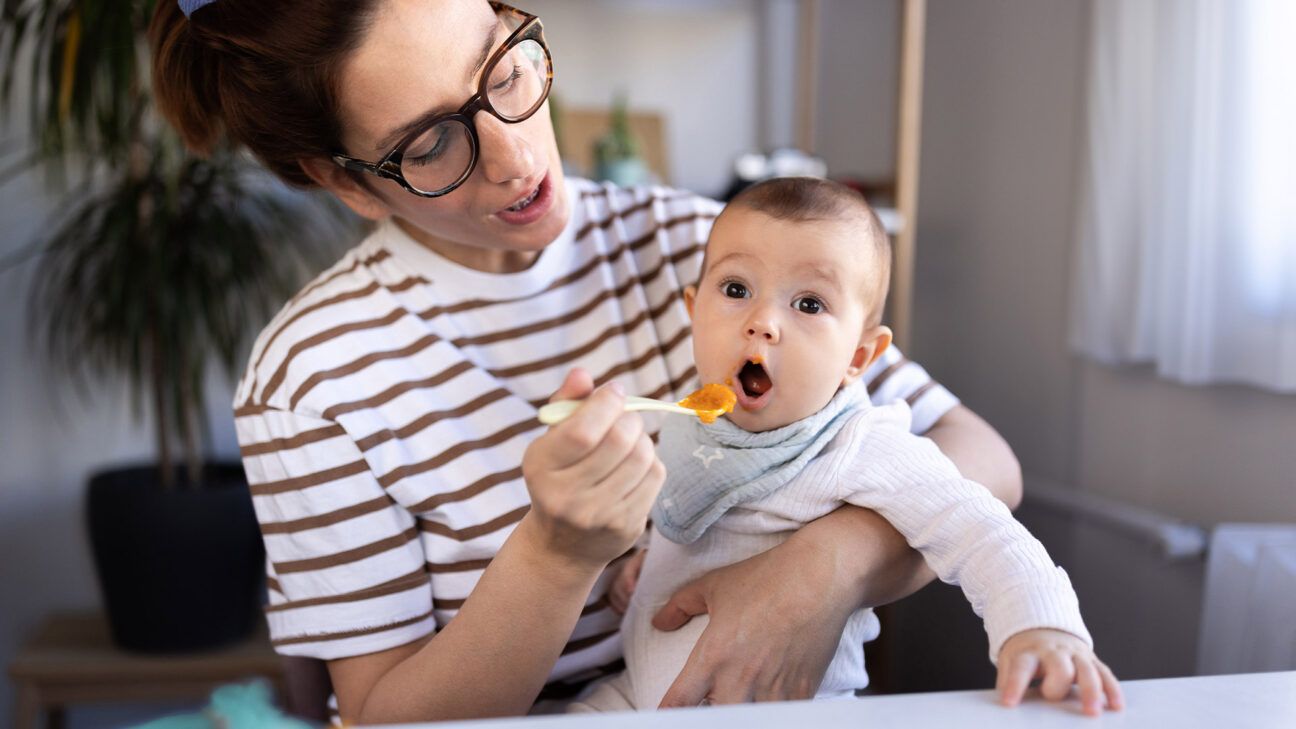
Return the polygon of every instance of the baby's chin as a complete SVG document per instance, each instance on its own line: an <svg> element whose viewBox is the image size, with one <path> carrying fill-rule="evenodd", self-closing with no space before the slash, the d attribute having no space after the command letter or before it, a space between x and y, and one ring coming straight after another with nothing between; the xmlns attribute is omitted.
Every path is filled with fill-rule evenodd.
<svg viewBox="0 0 1296 729"><path fill-rule="evenodd" d="M773 396L766 406L755 412L744 410L740 407L736 407L734 411L726 416L735 425L749 432L762 432L776 429L789 425L812 415L821 408L808 409L803 405L797 408L784 407L785 403L780 402L777 398L779 393L774 391Z"/></svg>

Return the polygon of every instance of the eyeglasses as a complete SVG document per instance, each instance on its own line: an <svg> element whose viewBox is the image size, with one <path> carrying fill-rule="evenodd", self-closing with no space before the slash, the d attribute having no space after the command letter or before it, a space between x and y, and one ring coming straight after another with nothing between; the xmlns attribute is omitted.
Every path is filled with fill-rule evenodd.
<svg viewBox="0 0 1296 729"><path fill-rule="evenodd" d="M517 123L528 119L544 104L552 83L552 60L544 38L541 20L536 16L494 1L491 5L511 34L484 66L478 90L457 112L437 116L404 138L378 162L372 163L340 154L333 155L332 160L340 166L395 181L414 195L431 198L448 194L470 178L480 155L480 144L473 118L482 109L504 123Z"/></svg>

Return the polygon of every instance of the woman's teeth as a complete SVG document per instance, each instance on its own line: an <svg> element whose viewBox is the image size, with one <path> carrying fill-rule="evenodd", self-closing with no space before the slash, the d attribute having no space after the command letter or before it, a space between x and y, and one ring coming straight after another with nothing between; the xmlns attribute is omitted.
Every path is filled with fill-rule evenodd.
<svg viewBox="0 0 1296 729"><path fill-rule="evenodd" d="M538 195L540 190L539 186L534 190L525 198L514 205L507 208L508 211L517 212L527 207Z"/></svg>

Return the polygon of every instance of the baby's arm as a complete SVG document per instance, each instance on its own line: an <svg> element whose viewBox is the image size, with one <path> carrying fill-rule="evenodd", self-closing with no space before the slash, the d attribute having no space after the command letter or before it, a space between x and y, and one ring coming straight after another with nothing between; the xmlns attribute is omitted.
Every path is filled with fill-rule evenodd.
<svg viewBox="0 0 1296 729"><path fill-rule="evenodd" d="M1073 679L1079 681L1086 710L1096 711L1102 696L1094 689L1105 688L1111 708L1119 708L1120 696L1113 677L1092 655L1090 637L1080 616L1077 600L1065 572L1055 566L1041 544L984 487L963 478L931 441L909 434L896 412L881 408L871 412L853 432L849 446L854 456L845 461L836 481L842 487L841 500L879 512L917 549L945 583L959 583L976 612L984 618L990 642L990 657L1000 668L999 688L1005 704L1016 704L1030 678L1044 675L1047 698L1058 698L1057 685L1068 691ZM1029 671L1024 681L1017 677Z"/></svg>

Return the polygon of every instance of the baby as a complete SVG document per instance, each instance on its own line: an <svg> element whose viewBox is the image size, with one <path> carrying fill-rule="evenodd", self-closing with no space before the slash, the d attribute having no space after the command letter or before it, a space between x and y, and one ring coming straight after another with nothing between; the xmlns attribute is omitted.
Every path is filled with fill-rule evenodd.
<svg viewBox="0 0 1296 729"><path fill-rule="evenodd" d="M873 407L859 378L890 343L891 332L879 323L889 280L890 243L871 209L856 192L834 183L808 178L783 178L754 185L732 201L713 225L698 287L686 291L699 381L730 384L738 398L733 413L708 426L686 418L669 418L660 434L659 451L669 476L653 511L653 529L623 624L627 671L595 688L573 711L608 711L657 708L708 622L702 615L672 633L653 629L651 619L679 587L714 569L754 556L784 541L801 526L848 503L874 510L895 526L945 581L959 584L985 623L991 660L998 664L1000 686L1048 676L1070 682L1072 670L1081 684L1087 712L1097 713L1104 691L1113 707L1119 705L1119 688L1108 670L1096 659L1069 580L1044 549L984 487L965 479L930 440L910 434L910 411L905 403ZM871 609L859 609L850 618L815 698L846 697L868 684L862 645L879 634L879 623ZM628 570L623 581L632 585L636 575Z"/></svg>

